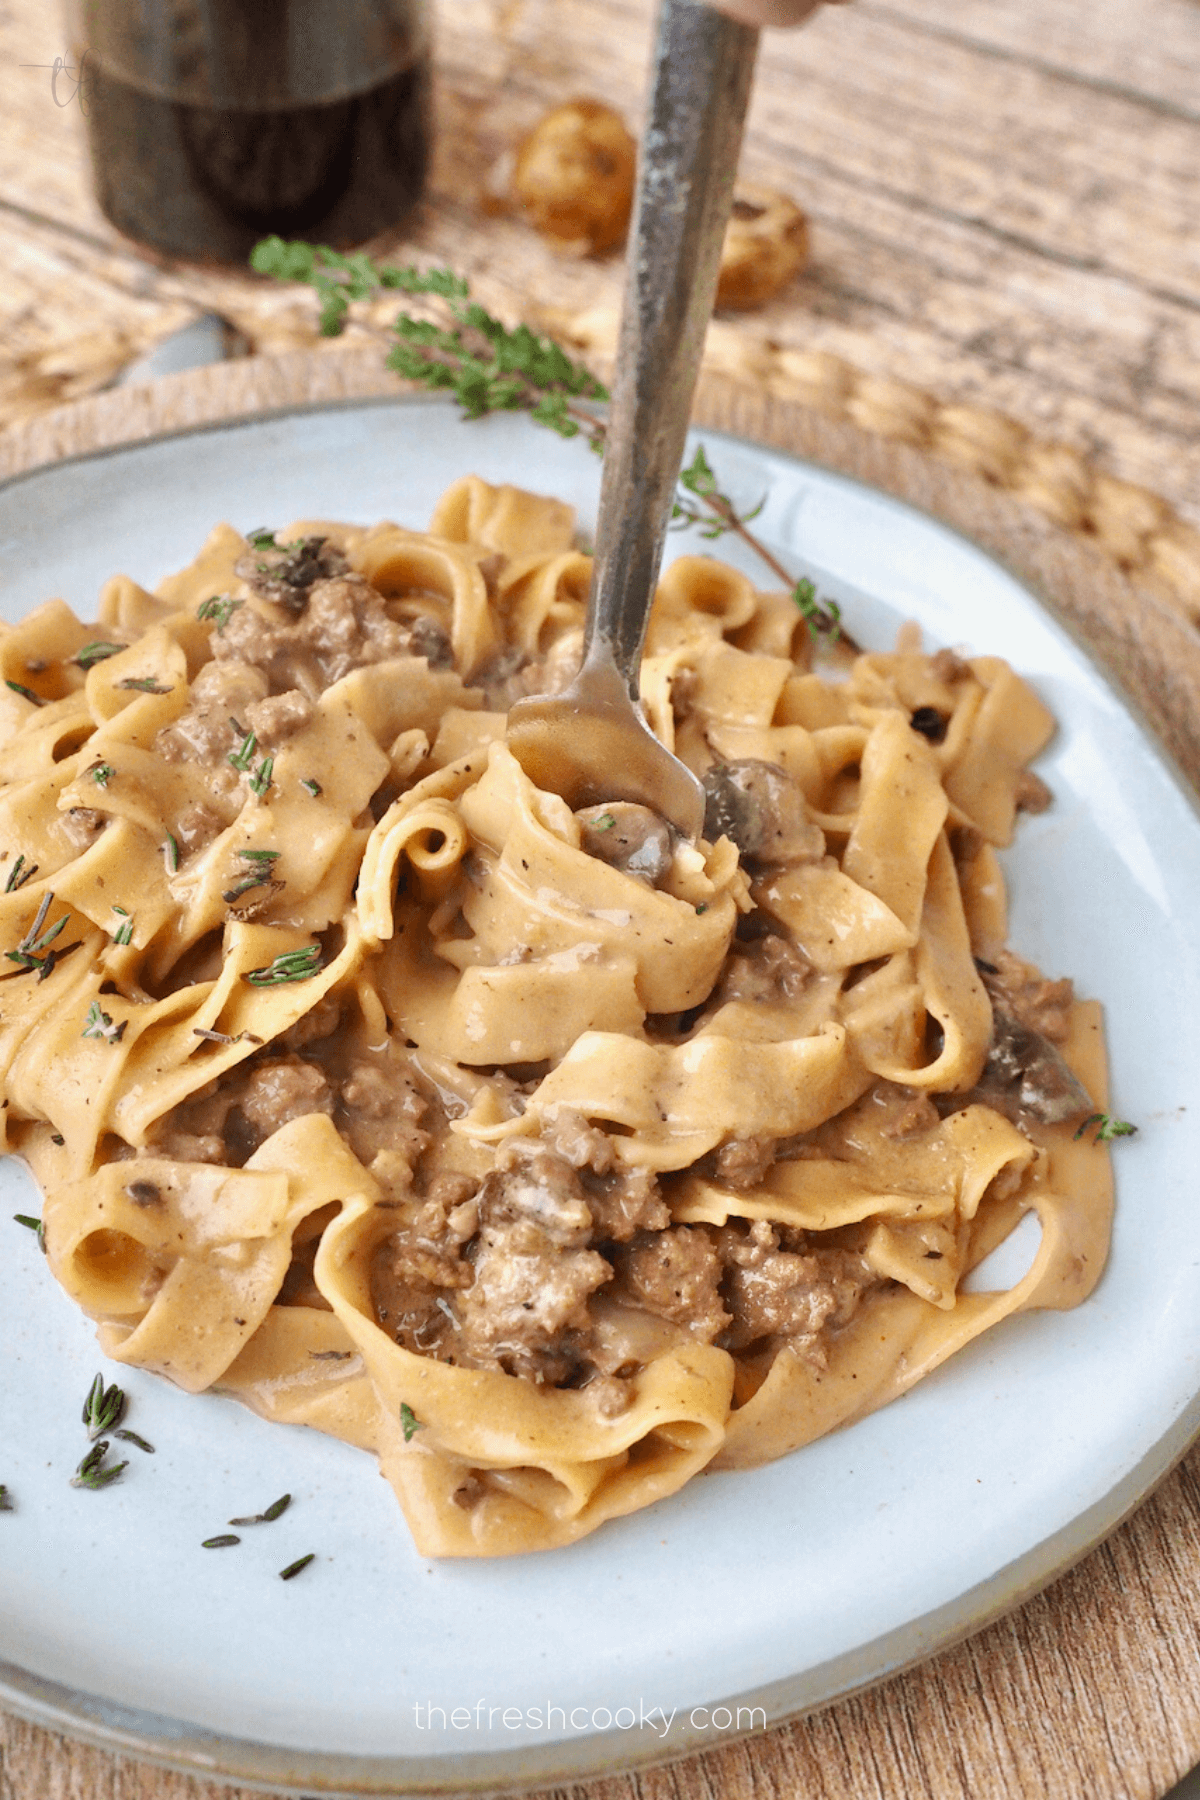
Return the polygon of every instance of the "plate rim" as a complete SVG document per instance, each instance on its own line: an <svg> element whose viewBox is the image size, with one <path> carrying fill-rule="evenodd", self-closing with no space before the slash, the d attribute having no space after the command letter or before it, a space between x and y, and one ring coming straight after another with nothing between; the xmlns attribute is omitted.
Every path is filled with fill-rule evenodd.
<svg viewBox="0 0 1200 1800"><path fill-rule="evenodd" d="M643 1745L617 1728L520 1748L452 1752L435 1757L289 1749L286 1745L210 1730L169 1714L128 1707L0 1659L0 1706L33 1724L72 1736L110 1752L139 1758L199 1777L236 1781L292 1795L309 1789L323 1796L429 1796L517 1792L530 1787L639 1771L756 1737L871 1690L943 1653L1023 1606L1070 1570L1123 1524L1155 1492L1200 1435L1200 1387L1159 1439L1103 1496L1033 1548L946 1602L818 1666L720 1699L694 1710L762 1709L767 1721L744 1731L703 1727L683 1720L669 1751L658 1741ZM936 526L1003 570L1070 639L1074 648L1149 741L1164 774L1199 820L1200 798L1151 716L1098 656L1081 628L1034 579L961 526L912 500L829 462L694 420L690 430L821 473ZM239 411L36 463L0 479L0 495L68 468L102 463L160 445L292 418L384 408L432 407L461 416L446 394L391 392L331 396Z"/></svg>

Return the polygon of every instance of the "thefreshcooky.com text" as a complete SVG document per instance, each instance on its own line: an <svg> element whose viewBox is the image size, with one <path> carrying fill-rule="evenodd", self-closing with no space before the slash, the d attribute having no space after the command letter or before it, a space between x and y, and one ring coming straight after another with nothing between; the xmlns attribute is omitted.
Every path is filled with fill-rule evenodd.
<svg viewBox="0 0 1200 1800"><path fill-rule="evenodd" d="M666 1709L639 1701L638 1708L628 1705L614 1709L579 1706L571 1708L548 1704L541 1707L496 1706L480 1699L472 1709L464 1706L446 1708L430 1703L414 1703L415 1724L419 1730L494 1730L498 1727L510 1731L569 1731L649 1729L665 1740L677 1719L694 1730L745 1731L765 1728L767 1721L764 1707L726 1706Z"/></svg>

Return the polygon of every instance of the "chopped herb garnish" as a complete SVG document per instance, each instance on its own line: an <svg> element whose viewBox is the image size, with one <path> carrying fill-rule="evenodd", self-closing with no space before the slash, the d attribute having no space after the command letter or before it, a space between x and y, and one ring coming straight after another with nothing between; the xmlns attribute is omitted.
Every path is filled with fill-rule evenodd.
<svg viewBox="0 0 1200 1800"><path fill-rule="evenodd" d="M223 892L222 898L225 903L230 904L236 901L246 893L266 884L270 878L265 875L248 875L237 882L233 887Z"/></svg>
<svg viewBox="0 0 1200 1800"><path fill-rule="evenodd" d="M65 1138L60 1133L54 1133L51 1137L51 1142L57 1146L61 1146L65 1144Z"/></svg>
<svg viewBox="0 0 1200 1800"><path fill-rule="evenodd" d="M315 1553L309 1553L295 1561L279 1572L280 1578L285 1581L291 1580L310 1564L315 1558Z"/></svg>
<svg viewBox="0 0 1200 1800"><path fill-rule="evenodd" d="M233 1526L247 1527L266 1522L273 1522L283 1515L291 1503L292 1495L288 1493L283 1495L261 1513L244 1517L231 1519L228 1523Z"/></svg>
<svg viewBox="0 0 1200 1800"><path fill-rule="evenodd" d="M400 1419L405 1442L409 1442L418 1430L423 1428L422 1423L416 1416L407 1402L401 1404L400 1413Z"/></svg>
<svg viewBox="0 0 1200 1800"><path fill-rule="evenodd" d="M696 906L695 910L698 915L705 913L708 909L708 903L701 903Z"/></svg>
<svg viewBox="0 0 1200 1800"><path fill-rule="evenodd" d="M115 773L114 768L107 762L100 760L90 765L85 773L90 775L97 784L106 788L110 779Z"/></svg>
<svg viewBox="0 0 1200 1800"><path fill-rule="evenodd" d="M314 779L310 778L305 778L301 780L300 785L306 789L309 793L315 797L320 797L323 792L321 784Z"/></svg>
<svg viewBox="0 0 1200 1800"><path fill-rule="evenodd" d="M278 547L275 532L267 528L257 528L247 534L247 542L255 549L264 550Z"/></svg>
<svg viewBox="0 0 1200 1800"><path fill-rule="evenodd" d="M267 757L252 776L249 783L252 790L259 798L264 798L271 785L273 771L274 757Z"/></svg>
<svg viewBox="0 0 1200 1800"><path fill-rule="evenodd" d="M83 1038L93 1038L102 1039L113 1044L119 1043L127 1028L128 1020L122 1020L119 1025L114 1025L112 1017L102 1010L97 999L90 1004L82 1034Z"/></svg>
<svg viewBox="0 0 1200 1800"><path fill-rule="evenodd" d="M319 945L311 945L306 947L277 955L269 966L244 973L243 978L254 985L271 985L310 978L320 971L322 952Z"/></svg>
<svg viewBox="0 0 1200 1800"><path fill-rule="evenodd" d="M281 853L276 850L253 848L246 848L237 852L240 858L253 864L271 864L278 859Z"/></svg>
<svg viewBox="0 0 1200 1800"><path fill-rule="evenodd" d="M69 914L65 913L54 925L43 933L42 928L55 895L49 890L43 897L32 926L15 950L5 952L6 959L17 963L25 970L37 968L41 971L40 979L51 973L57 954L67 954L66 948L57 953L43 954L68 924Z"/></svg>
<svg viewBox="0 0 1200 1800"><path fill-rule="evenodd" d="M217 595L203 602L198 609L197 618L202 621L213 621L219 633L228 623L232 613L244 604L243 600L224 595Z"/></svg>
<svg viewBox="0 0 1200 1800"><path fill-rule="evenodd" d="M15 1221L36 1232L40 1249L45 1253L45 1240L44 1223L42 1219L27 1215L18 1214L13 1216Z"/></svg>
<svg viewBox="0 0 1200 1800"><path fill-rule="evenodd" d="M69 1485L96 1490L106 1487L116 1481L128 1466L127 1461L105 1467L104 1462L109 1449L108 1439L100 1439L81 1461Z"/></svg>
<svg viewBox="0 0 1200 1800"><path fill-rule="evenodd" d="M123 906L115 905L110 909L120 917L121 921L113 935L113 943L118 946L126 946L132 943L133 925L133 918Z"/></svg>
<svg viewBox="0 0 1200 1800"><path fill-rule="evenodd" d="M220 1534L202 1542L201 1547L208 1548L222 1548L238 1545L242 1540L235 1534Z"/></svg>
<svg viewBox="0 0 1200 1800"><path fill-rule="evenodd" d="M44 698L26 686L10 679L6 679L5 685L11 690L36 706L44 706L46 702Z"/></svg>
<svg viewBox="0 0 1200 1800"><path fill-rule="evenodd" d="M73 660L81 669L89 670L97 663L123 651L128 646L106 641L93 641L82 648Z"/></svg>
<svg viewBox="0 0 1200 1800"><path fill-rule="evenodd" d="M114 1437L132 1444L146 1454L155 1454L155 1448L137 1433L127 1428L120 1428L113 1433Z"/></svg>
<svg viewBox="0 0 1200 1800"><path fill-rule="evenodd" d="M179 866L179 847L177 839L168 832L164 846L167 871L172 874L178 872Z"/></svg>
<svg viewBox="0 0 1200 1800"><path fill-rule="evenodd" d="M1137 1133L1138 1127L1130 1122L1113 1118L1109 1113L1097 1112L1085 1119L1074 1134L1075 1141L1080 1140L1091 1126L1096 1124L1097 1128L1093 1142L1107 1142L1120 1137L1130 1136Z"/></svg>
<svg viewBox="0 0 1200 1800"><path fill-rule="evenodd" d="M0 1512L11 1512L15 1510L6 1485L0 1484Z"/></svg>
<svg viewBox="0 0 1200 1800"><path fill-rule="evenodd" d="M85 1399L82 1410L82 1422L87 1427L92 1441L114 1430L122 1419L126 1406L126 1394L115 1384L106 1388L102 1373L97 1373Z"/></svg>
<svg viewBox="0 0 1200 1800"><path fill-rule="evenodd" d="M155 678L151 676L124 678L116 684L120 689L141 691L148 694L159 695L166 695L173 691L172 687L159 684Z"/></svg>
<svg viewBox="0 0 1200 1800"><path fill-rule="evenodd" d="M233 767L241 772L248 772L257 747L256 735L251 731L246 731L238 748L235 752L228 753L227 760Z"/></svg>
<svg viewBox="0 0 1200 1800"><path fill-rule="evenodd" d="M822 603L818 600L815 585L809 578L802 578L793 587L792 598L805 620L811 636L818 640L823 634L835 639L840 635L841 610L837 603L830 601Z"/></svg>
<svg viewBox="0 0 1200 1800"><path fill-rule="evenodd" d="M37 874L39 865L34 864L26 867L23 854L18 854L5 885L4 893L10 893L18 890Z"/></svg>
<svg viewBox="0 0 1200 1800"><path fill-rule="evenodd" d="M604 832L615 827L615 817L610 813L606 813L589 822L592 830Z"/></svg>

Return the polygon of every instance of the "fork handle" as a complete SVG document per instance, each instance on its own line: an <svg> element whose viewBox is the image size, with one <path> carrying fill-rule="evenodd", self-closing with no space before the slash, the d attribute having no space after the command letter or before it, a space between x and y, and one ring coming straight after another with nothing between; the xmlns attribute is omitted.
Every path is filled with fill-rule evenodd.
<svg viewBox="0 0 1200 1800"><path fill-rule="evenodd" d="M662 0L628 257L615 381L603 468L594 570L587 620L585 662L613 661L636 700L641 652L682 458L707 324L711 315L759 33L715 11L701 0Z"/></svg>

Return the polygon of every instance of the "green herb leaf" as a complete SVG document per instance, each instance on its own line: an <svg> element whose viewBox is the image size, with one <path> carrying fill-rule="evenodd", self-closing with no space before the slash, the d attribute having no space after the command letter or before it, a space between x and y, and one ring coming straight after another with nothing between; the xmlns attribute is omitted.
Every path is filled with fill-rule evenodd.
<svg viewBox="0 0 1200 1800"><path fill-rule="evenodd" d="M18 854L5 884L4 893L10 893L18 890L37 874L39 865L25 866L25 859L23 854Z"/></svg>
<svg viewBox="0 0 1200 1800"><path fill-rule="evenodd" d="M6 679L5 685L11 690L39 708L47 704L46 700L28 687L12 680Z"/></svg>
<svg viewBox="0 0 1200 1800"><path fill-rule="evenodd" d="M220 1534L202 1542L201 1547L208 1548L220 1548L238 1545L242 1540L235 1534Z"/></svg>
<svg viewBox="0 0 1200 1800"><path fill-rule="evenodd" d="M5 952L5 957L27 970L38 968L40 980L52 971L57 955L66 955L67 949L47 955L43 954L65 928L70 915L64 913L60 919L46 931L41 931L54 897L53 892L48 891L43 897L31 928L14 950Z"/></svg>
<svg viewBox="0 0 1200 1800"><path fill-rule="evenodd" d="M116 684L119 689L140 691L152 695L166 695L173 691L172 686L163 686L152 676L123 678Z"/></svg>
<svg viewBox="0 0 1200 1800"><path fill-rule="evenodd" d="M278 547L275 532L267 528L257 528L246 534L247 541L252 548L260 550L274 549Z"/></svg>
<svg viewBox="0 0 1200 1800"><path fill-rule="evenodd" d="M155 1454L154 1446L149 1443L137 1433L127 1428L122 1428L114 1431L113 1435L118 1439L131 1443L145 1453L150 1454Z"/></svg>
<svg viewBox="0 0 1200 1800"><path fill-rule="evenodd" d="M279 1572L280 1578L285 1581L291 1580L309 1565L315 1558L315 1553L309 1553L295 1561Z"/></svg>
<svg viewBox="0 0 1200 1800"><path fill-rule="evenodd" d="M210 598L202 603L197 611L197 618L202 621L210 621L214 623L219 634L228 623L233 613L245 603L241 600L225 595L218 595Z"/></svg>
<svg viewBox="0 0 1200 1800"><path fill-rule="evenodd" d="M115 905L110 909L120 917L121 921L113 935L113 943L118 946L126 946L132 943L133 927L133 918L123 906Z"/></svg>
<svg viewBox="0 0 1200 1800"><path fill-rule="evenodd" d="M73 660L81 669L89 670L97 663L119 653L125 649L126 645L105 641L93 641L82 648Z"/></svg>
<svg viewBox="0 0 1200 1800"><path fill-rule="evenodd" d="M113 1431L122 1419L126 1406L126 1394L115 1384L106 1388L102 1373L97 1373L83 1405L82 1422L87 1428L92 1441Z"/></svg>
<svg viewBox="0 0 1200 1800"><path fill-rule="evenodd" d="M227 760L232 766L240 772L248 772L257 747L257 740L255 734L251 731L247 731L243 737L236 751L228 753Z"/></svg>
<svg viewBox="0 0 1200 1800"><path fill-rule="evenodd" d="M300 783L309 793L315 797L321 797L323 790L319 782L311 778L303 778Z"/></svg>
<svg viewBox="0 0 1200 1800"><path fill-rule="evenodd" d="M267 757L251 777L249 783L250 788L260 799L265 797L272 783L274 757Z"/></svg>
<svg viewBox="0 0 1200 1800"><path fill-rule="evenodd" d="M231 1519L228 1523L233 1526L247 1527L266 1522L273 1522L283 1515L292 1502L292 1495L288 1493L283 1495L261 1513L244 1517Z"/></svg>
<svg viewBox="0 0 1200 1800"><path fill-rule="evenodd" d="M43 1220L29 1215L18 1214L13 1216L14 1220L29 1229L35 1231L40 1249L46 1255L45 1229Z"/></svg>
<svg viewBox="0 0 1200 1800"><path fill-rule="evenodd" d="M1097 1112L1085 1119L1074 1134L1075 1141L1080 1140L1091 1126L1098 1126L1093 1141L1097 1143L1111 1141L1117 1138L1135 1135L1139 1128L1130 1122L1114 1118L1106 1112Z"/></svg>
<svg viewBox="0 0 1200 1800"><path fill-rule="evenodd" d="M164 847L167 872L173 874L178 872L180 859L178 842L172 834L167 833Z"/></svg>
<svg viewBox="0 0 1200 1800"><path fill-rule="evenodd" d="M322 964L322 952L319 945L311 945L297 950L279 953L267 967L243 973L243 978L253 985L264 986L310 978L320 971Z"/></svg>
<svg viewBox="0 0 1200 1800"><path fill-rule="evenodd" d="M99 785L106 788L110 779L115 773L114 767L106 762L98 761L89 766L85 773L91 775L92 779Z"/></svg>
<svg viewBox="0 0 1200 1800"><path fill-rule="evenodd" d="M127 1461L105 1467L105 1461L109 1448L108 1439L100 1439L81 1461L71 1481L70 1486L98 1490L108 1486L116 1481L128 1466Z"/></svg>
<svg viewBox="0 0 1200 1800"><path fill-rule="evenodd" d="M423 1423L417 1417L409 1405L405 1401L400 1407L400 1419L405 1442L410 1442L417 1431L423 1428Z"/></svg>
<svg viewBox="0 0 1200 1800"><path fill-rule="evenodd" d="M615 827L615 817L610 813L606 813L589 822L591 830L604 832Z"/></svg>
<svg viewBox="0 0 1200 1800"><path fill-rule="evenodd" d="M99 1001L95 999L90 1005L81 1036L85 1038L93 1038L102 1039L113 1044L119 1043L127 1028L128 1020L124 1020L118 1025L114 1025L112 1017L101 1009Z"/></svg>

